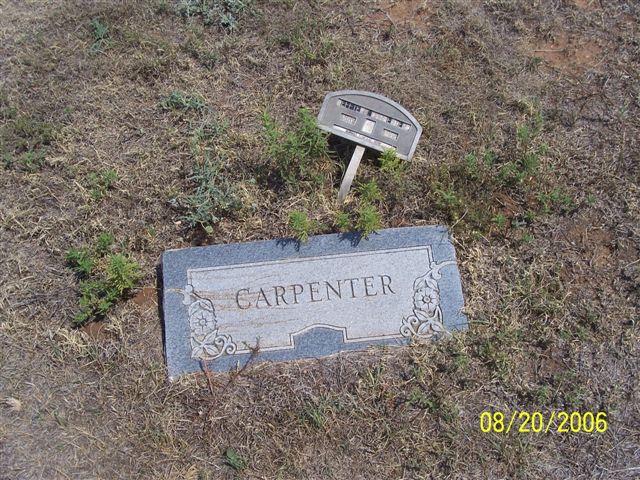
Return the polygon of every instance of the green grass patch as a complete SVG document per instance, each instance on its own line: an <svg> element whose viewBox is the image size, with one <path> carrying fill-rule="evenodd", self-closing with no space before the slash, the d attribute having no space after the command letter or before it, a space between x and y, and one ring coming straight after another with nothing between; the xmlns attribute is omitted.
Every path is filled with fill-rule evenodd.
<svg viewBox="0 0 640 480"><path fill-rule="evenodd" d="M209 113L201 118L193 129L188 142L191 160L194 165L193 169L187 179L190 188L188 193L176 196L170 201L181 213L181 219L190 228L201 228L208 234L212 234L215 226L224 218L234 218L244 207L245 202L242 194L241 185L235 180L226 155L225 145L228 123L213 114Z"/></svg>
<svg viewBox="0 0 640 480"><path fill-rule="evenodd" d="M366 203L371 203L381 201L383 197L382 193L376 181L372 180L367 182L362 183L357 187L357 191L362 201Z"/></svg>
<svg viewBox="0 0 640 480"><path fill-rule="evenodd" d="M205 158L204 163L195 166L193 173L188 179L194 186L193 192L182 200L182 206L185 211L183 219L190 227L200 226L209 234L213 232L213 226L219 222L222 218L232 216L242 209L243 204L236 184L229 180L229 176L225 170L222 156L215 159Z"/></svg>
<svg viewBox="0 0 640 480"><path fill-rule="evenodd" d="M467 233L483 235L492 234L508 235L512 229L526 229L517 236L532 241L531 233L526 231L539 214L547 214L553 211L567 212L573 205L572 199L557 188L550 188L551 175L542 168L542 158L549 153L549 147L538 139L543 126L543 117L532 107L527 121L515 127L514 134L508 144L498 152L493 148L471 152L459 161L448 165L441 165L428 173L429 198L435 207L446 216L448 221L456 225L457 229Z"/></svg>
<svg viewBox="0 0 640 480"><path fill-rule="evenodd" d="M118 179L118 173L113 169L105 169L98 171L89 173L87 177L87 182L89 190L89 193L92 199L98 201L107 195L108 191L112 189L115 183Z"/></svg>
<svg viewBox="0 0 640 480"><path fill-rule="evenodd" d="M337 46L335 40L332 36L327 34L327 30L328 26L325 21L319 19L307 17L297 23L290 29L277 35L276 40L278 46L290 49L295 64L299 70L304 70L304 67L316 65L327 66L329 65L331 57L335 52Z"/></svg>
<svg viewBox="0 0 640 480"><path fill-rule="evenodd" d="M220 119L215 116L206 116L193 131L190 141L190 145L191 153L196 157L206 159L207 154L215 151L216 143L223 139L229 128L228 122Z"/></svg>
<svg viewBox="0 0 640 480"><path fill-rule="evenodd" d="M321 225L317 221L310 219L306 213L301 211L294 211L290 213L288 223L293 235L299 242L304 243L308 241L310 235L317 233L321 229Z"/></svg>
<svg viewBox="0 0 640 480"><path fill-rule="evenodd" d="M323 405L313 402L308 402L304 407L302 411L301 417L303 422L310 425L316 429L322 429L324 426L327 420Z"/></svg>
<svg viewBox="0 0 640 480"><path fill-rule="evenodd" d="M98 237L96 241L95 250L98 255L106 255L109 251L115 241L115 237L111 233L107 232L102 232Z"/></svg>
<svg viewBox="0 0 640 480"><path fill-rule="evenodd" d="M213 69L220 60L220 55L218 52L218 48L206 43L200 35L193 34L188 36L184 43L181 46L182 50L187 53L202 66L209 69Z"/></svg>
<svg viewBox="0 0 640 480"><path fill-rule="evenodd" d="M576 206L573 197L564 192L561 188L554 188L547 192L539 192L537 198L541 206L542 212L546 214L553 213L551 212L566 213Z"/></svg>
<svg viewBox="0 0 640 480"><path fill-rule="evenodd" d="M227 448L224 453L224 459L226 464L235 470L239 472L247 468L248 462L241 456L239 452L232 448Z"/></svg>
<svg viewBox="0 0 640 480"><path fill-rule="evenodd" d="M411 390L407 399L409 404L416 408L422 409L432 414L436 415L445 422L451 423L460 415L455 405L449 401L441 394L435 390L428 392L416 387Z"/></svg>
<svg viewBox="0 0 640 480"><path fill-rule="evenodd" d="M380 169L383 174L396 182L400 182L403 178L407 163L398 157L395 150L391 149L386 149L379 157Z"/></svg>
<svg viewBox="0 0 640 480"><path fill-rule="evenodd" d="M161 108L166 111L173 110L183 111L184 112L193 110L198 111L203 110L206 106L204 99L198 95L190 94L180 91L172 91L171 93L163 98L160 103Z"/></svg>
<svg viewBox="0 0 640 480"><path fill-rule="evenodd" d="M518 296L521 309L537 317L548 318L554 317L558 315L564 310L566 291L560 277L559 270L547 270L530 267L518 275L514 284L514 293Z"/></svg>
<svg viewBox="0 0 640 480"><path fill-rule="evenodd" d="M335 214L334 223L335 225L340 232L347 232L351 230L352 226L352 222L349 213L343 211L339 211Z"/></svg>
<svg viewBox="0 0 640 480"><path fill-rule="evenodd" d="M88 277L94 269L95 263L92 253L87 248L83 248L79 249L72 249L67 252L66 259L68 266L78 274L84 277Z"/></svg>
<svg viewBox="0 0 640 480"><path fill-rule="evenodd" d="M358 208L357 213L357 218L355 226L357 231L366 239L369 235L380 229L382 225L381 216L379 212L375 206L371 204L365 203Z"/></svg>
<svg viewBox="0 0 640 480"><path fill-rule="evenodd" d="M328 157L327 134L318 128L315 116L307 109L303 108L299 110L296 120L287 128L280 125L265 111L262 119L267 156L272 160L274 170L280 181L290 190L299 190L303 183L321 184L324 180L321 170L322 164Z"/></svg>
<svg viewBox="0 0 640 480"><path fill-rule="evenodd" d="M357 233L366 239L373 233L382 227L382 217L377 207L373 204L366 202L360 202L360 204L354 208L349 209L349 211L338 211L334 217L334 227L341 232L352 232Z"/></svg>
<svg viewBox="0 0 640 480"><path fill-rule="evenodd" d="M382 224L382 220L380 212L377 205L383 201L383 193L374 179L369 181L360 183L355 189L356 197L356 202L335 214L334 221L334 227L343 232L355 232L366 238L377 230L381 228Z"/></svg>
<svg viewBox="0 0 640 480"><path fill-rule="evenodd" d="M217 26L227 31L234 31L238 26L238 22L241 16L247 12L252 4L252 0L180 0L177 6L177 11L184 19L201 18L205 25Z"/></svg>
<svg viewBox="0 0 640 480"><path fill-rule="evenodd" d="M140 266L125 253L110 253L114 238L110 233L103 233L98 238L94 246L68 250L66 257L67 265L78 275L80 295L79 302L79 309L73 319L73 324L78 327L90 321L101 319L121 299L135 286L141 277Z"/></svg>
<svg viewBox="0 0 640 480"><path fill-rule="evenodd" d="M3 120L0 124L0 156L5 169L15 169L28 172L35 172L41 169L45 164L46 156L55 136L55 130L53 124L41 121L33 116L25 115L19 115L16 109L10 105L7 97L0 97L0 116Z"/></svg>
<svg viewBox="0 0 640 480"><path fill-rule="evenodd" d="M90 48L91 52L96 53L101 53L108 47L109 43L109 29L107 25L99 18L95 18L90 22L90 26L93 42Z"/></svg>

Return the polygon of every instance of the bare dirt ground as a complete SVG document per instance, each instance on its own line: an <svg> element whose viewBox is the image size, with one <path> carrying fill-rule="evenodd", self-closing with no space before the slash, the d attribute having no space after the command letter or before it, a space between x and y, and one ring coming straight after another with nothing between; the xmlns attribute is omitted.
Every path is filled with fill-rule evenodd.
<svg viewBox="0 0 640 480"><path fill-rule="evenodd" d="M636 478L640 477L639 294L640 9L637 2L559 1L257 1L240 16L233 32L178 14L172 1L0 1L0 193L0 478L332 479L515 478ZM272 165L264 150L261 114L266 109L283 124L303 106L316 113L326 92L346 88L373 90L394 99L414 113L425 129L418 150L400 185L386 184L373 158L365 159L358 176L378 179L386 197L380 204L383 227L446 224L453 229L471 328L446 342L292 364L256 365L238 374L189 377L169 385L164 369L161 325L157 310L156 269L164 249L286 236L288 213L300 208L322 222L334 215L339 172L328 169L321 188L285 192L267 178ZM77 328L71 322L78 308L78 280L64 260L67 250L92 243L101 232L113 233L118 247L139 262L144 275L137 288L99 321ZM224 154L228 176L242 194L243 208L218 222L211 233L186 225L179 200L194 187L188 177L199 158L192 147L193 133L208 114L228 125L215 150ZM610 426L606 433L481 433L478 418L483 410L607 411ZM175 90L199 96L207 106L205 111L163 109L162 100ZM98 179L103 171L115 171L118 179L108 185ZM108 28L105 35L96 30L95 19ZM508 176L526 163L524 175Z"/></svg>

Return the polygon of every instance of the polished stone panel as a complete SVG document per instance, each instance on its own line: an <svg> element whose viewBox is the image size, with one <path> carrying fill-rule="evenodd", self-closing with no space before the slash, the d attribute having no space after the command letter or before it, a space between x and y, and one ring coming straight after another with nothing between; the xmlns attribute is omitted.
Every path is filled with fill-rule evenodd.
<svg viewBox="0 0 640 480"><path fill-rule="evenodd" d="M203 361L213 370L227 370L244 365L255 350L254 361L281 361L324 356L347 350L361 350L373 345L403 345L413 337L429 338L441 336L466 326L461 285L453 248L445 228L437 226L380 230L365 240L348 233L312 237L304 245L289 239L202 247L166 251L163 257L163 307L165 331L165 351L170 377L199 370Z"/></svg>

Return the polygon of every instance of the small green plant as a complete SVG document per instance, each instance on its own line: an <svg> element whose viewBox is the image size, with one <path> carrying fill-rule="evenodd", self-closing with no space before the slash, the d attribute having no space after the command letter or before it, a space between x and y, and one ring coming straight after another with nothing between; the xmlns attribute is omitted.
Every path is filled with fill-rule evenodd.
<svg viewBox="0 0 640 480"><path fill-rule="evenodd" d="M303 65L326 65L329 59L331 54L335 49L335 43L334 39L325 35L315 36L308 31L304 31L302 26L298 26L297 30L289 38L283 40L287 41L294 49L294 57L299 68Z"/></svg>
<svg viewBox="0 0 640 480"><path fill-rule="evenodd" d="M356 190L358 192L357 203L357 207L349 211L341 211L337 212L334 218L334 224L341 232L356 231L365 238L380 228L382 224L380 212L374 203L382 200L382 194L375 180L370 181L360 184Z"/></svg>
<svg viewBox="0 0 640 480"><path fill-rule="evenodd" d="M536 219L536 212L535 212L531 210L527 210L524 214L524 218L526 223L529 224L533 223Z"/></svg>
<svg viewBox="0 0 640 480"><path fill-rule="evenodd" d="M96 244L96 252L100 255L105 255L113 244L115 240L114 236L108 232L102 232L98 237Z"/></svg>
<svg viewBox="0 0 640 480"><path fill-rule="evenodd" d="M90 275L94 267L94 261L90 250L84 249L72 249L67 252L66 259L68 266L78 274L86 277Z"/></svg>
<svg viewBox="0 0 640 480"><path fill-rule="evenodd" d="M190 227L201 226L210 234L214 225L220 221L224 216L231 216L242 208L242 203L237 188L224 174L222 158L220 158L216 160L205 159L202 165L195 167L193 175L188 180L195 185L195 190L183 200L187 211L183 218Z"/></svg>
<svg viewBox="0 0 640 480"><path fill-rule="evenodd" d="M362 204L357 212L356 230L365 238L366 238L372 233L381 228L381 216L377 209L372 204Z"/></svg>
<svg viewBox="0 0 640 480"><path fill-rule="evenodd" d="M470 153L465 156L464 161L465 163L466 173L470 178L476 180L479 176L479 168L478 161L477 157L475 153Z"/></svg>
<svg viewBox="0 0 640 480"><path fill-rule="evenodd" d="M92 32L93 39L93 43L91 47L91 51L95 53L102 52L108 45L108 39L109 33L108 28L100 19L96 18L91 21L90 25Z"/></svg>
<svg viewBox="0 0 640 480"><path fill-rule="evenodd" d="M182 49L187 53L195 60L199 62L202 66L209 69L213 69L220 60L220 50L224 49L225 42L214 43L208 42L203 39L203 35L199 31L190 34L182 45Z"/></svg>
<svg viewBox="0 0 640 480"><path fill-rule="evenodd" d="M14 162L12 157L8 152L4 152L2 156L2 160L3 166L6 169L10 169L13 165Z"/></svg>
<svg viewBox="0 0 640 480"><path fill-rule="evenodd" d="M543 158L549 154L549 146L538 138L544 123L537 102L523 101L518 104L527 114L526 121L516 126L512 137L505 140L504 144L495 149L487 147L467 154L459 161L436 168L429 173L430 183L429 195L434 205L454 223L457 229L464 229L473 236L496 234L509 235L511 228L521 228L531 224L536 217L529 213L530 202L547 179L543 166ZM541 196L538 192L538 200L547 214L555 203L552 196ZM510 223L505 215L495 214L500 211L509 212Z"/></svg>
<svg viewBox="0 0 640 480"><path fill-rule="evenodd" d="M237 471L243 471L247 466L247 462L235 449L231 448L227 448L224 454L225 462L232 468Z"/></svg>
<svg viewBox="0 0 640 480"><path fill-rule="evenodd" d="M538 168L540 163L539 155L535 152L528 152L523 155L521 162L521 166L523 171L527 174L534 174Z"/></svg>
<svg viewBox="0 0 640 480"><path fill-rule="evenodd" d="M80 292L79 307L79 311L74 317L73 322L75 326L80 326L90 321L104 316L109 310L118 300L118 296L115 290L110 289L106 281L101 279L88 279L80 282L79 286Z"/></svg>
<svg viewBox="0 0 640 480"><path fill-rule="evenodd" d="M510 357L503 347L502 349L499 340L493 339L486 339L479 347L478 353L480 358L500 377L504 379L506 378L511 368Z"/></svg>
<svg viewBox="0 0 640 480"><path fill-rule="evenodd" d="M327 65L336 46L335 40L332 36L327 34L328 23L316 18L306 17L275 39L280 46L290 49L295 63L299 71L304 72L306 66L317 65ZM291 0L285 0L292 4Z"/></svg>
<svg viewBox="0 0 640 480"><path fill-rule="evenodd" d="M542 207L542 211L546 214L551 213L553 209L558 209L561 211L569 211L574 205L574 200L570 195L565 193L558 187L547 193L543 192L538 194L538 200Z"/></svg>
<svg viewBox="0 0 640 480"><path fill-rule="evenodd" d="M213 118L209 118L202 122L193 132L191 139L192 151L198 146L202 144L209 144L217 140L225 134L229 127L228 122L220 120L214 117ZM199 153L194 151L193 153Z"/></svg>
<svg viewBox="0 0 640 480"><path fill-rule="evenodd" d="M104 197L118 179L118 173L113 169L107 169L95 172L92 172L88 175L89 193L94 200L99 200Z"/></svg>
<svg viewBox="0 0 640 480"><path fill-rule="evenodd" d="M452 188L442 188L435 190L438 197L436 201L440 207L448 210L453 211L460 209L464 204L463 200L459 197L456 191Z"/></svg>
<svg viewBox="0 0 640 480"><path fill-rule="evenodd" d="M406 168L406 163L398 157L394 149L386 149L379 157L381 171L386 174L395 181L400 181Z"/></svg>
<svg viewBox="0 0 640 480"><path fill-rule="evenodd" d="M322 429L326 421L326 417L323 410L322 406L309 403L304 408L302 414L303 421L311 425L317 429Z"/></svg>
<svg viewBox="0 0 640 480"><path fill-rule="evenodd" d="M17 109L10 104L9 98L7 94L1 91L0 92L0 117L3 121L7 121L13 119L17 116Z"/></svg>
<svg viewBox="0 0 640 480"><path fill-rule="evenodd" d="M174 110L187 111L194 110L198 111L203 109L207 106L202 97L185 93L180 91L173 91L161 100L160 105L163 110Z"/></svg>
<svg viewBox="0 0 640 480"><path fill-rule="evenodd" d="M531 265L527 270L521 273L514 283L514 292L518 295L521 300L520 306L535 315L546 316L551 316L559 313L563 308L565 297L565 290L561 281L558 276L558 271L551 273L537 270Z"/></svg>
<svg viewBox="0 0 640 480"><path fill-rule="evenodd" d="M304 243L308 241L309 236L317 232L320 226L316 221L310 220L305 212L297 211L292 211L289 216L289 226L293 232L293 236L300 242Z"/></svg>
<svg viewBox="0 0 640 480"><path fill-rule="evenodd" d="M529 126L525 124L518 127L517 126L516 132L516 136L518 141L522 144L526 144L530 141L532 134L531 130Z"/></svg>
<svg viewBox="0 0 640 480"><path fill-rule="evenodd" d="M106 274L107 286L120 296L126 291L134 287L140 277L139 265L126 256L120 253L107 256Z"/></svg>
<svg viewBox="0 0 640 480"><path fill-rule="evenodd" d="M341 211L336 213L334 222L339 231L343 232L347 232L351 230L352 226L350 215L347 212Z"/></svg>
<svg viewBox="0 0 640 480"><path fill-rule="evenodd" d="M74 318L74 323L77 327L91 320L95 320L105 315L111 307L131 289L136 285L141 276L138 264L122 254L110 255L106 258L106 279L103 271L80 282L80 288L79 311Z"/></svg>
<svg viewBox="0 0 640 480"><path fill-rule="evenodd" d="M505 215L501 213L499 213L493 217L493 222L499 229L503 229L506 225L507 221L507 219Z"/></svg>
<svg viewBox="0 0 640 480"><path fill-rule="evenodd" d="M159 15L163 15L168 13L170 9L169 5L168 0L158 0L156 4L155 5L155 13Z"/></svg>
<svg viewBox="0 0 640 480"><path fill-rule="evenodd" d="M533 397L537 405L545 405L552 397L552 391L550 385L535 385L531 390L532 397Z"/></svg>
<svg viewBox="0 0 640 480"><path fill-rule="evenodd" d="M236 30L239 18L250 6L253 0L181 0L178 4L177 10L180 15L186 18L201 17L205 25L216 25L228 31Z"/></svg>
<svg viewBox="0 0 640 480"><path fill-rule="evenodd" d="M23 153L19 158L19 162L24 170L30 172L34 172L40 170L45 164L45 155L44 150L30 150Z"/></svg>
<svg viewBox="0 0 640 480"><path fill-rule="evenodd" d="M538 168L540 163L538 153L533 151L527 151L514 161L510 161L503 164L500 168L499 173L499 177L502 183L506 187L508 187L524 183L534 177Z"/></svg>
<svg viewBox="0 0 640 480"><path fill-rule="evenodd" d="M360 184L357 190L359 194L362 201L367 203L371 203L382 200L382 193L375 179L365 183Z"/></svg>
<svg viewBox="0 0 640 480"><path fill-rule="evenodd" d="M68 266L81 277L79 285L80 294L79 303L79 310L73 320L74 325L80 326L89 321L98 319L106 314L109 310L113 306L135 286L141 277L139 265L127 256L121 253L107 254L107 250L113 242L113 236L107 233L101 234L93 248L72 249L67 252L66 259Z"/></svg>
<svg viewBox="0 0 640 480"><path fill-rule="evenodd" d="M436 402L431 398L422 390L418 388L414 388L410 393L408 397L408 402L413 406L426 410L431 413L435 412L438 406Z"/></svg>
<svg viewBox="0 0 640 480"><path fill-rule="evenodd" d="M315 39L309 40L303 43L297 44L298 52L298 57L301 61L298 63L304 63L310 65L326 65L329 59L331 54L335 49L335 41L329 37L322 37L316 41Z"/></svg>
<svg viewBox="0 0 640 480"><path fill-rule="evenodd" d="M453 359L452 370L455 371L465 371L468 367L471 361L468 355L462 352L458 352L453 355Z"/></svg>
<svg viewBox="0 0 640 480"><path fill-rule="evenodd" d="M489 149L484 151L482 157L483 161L486 166L491 166L495 164L497 159L497 156L494 151Z"/></svg>
<svg viewBox="0 0 640 480"><path fill-rule="evenodd" d="M318 161L328 157L327 135L318 128L315 118L307 108L299 111L295 124L288 129L281 128L266 111L262 117L267 154L275 164L276 173L286 186L293 189L299 186L300 181L319 180Z"/></svg>
<svg viewBox="0 0 640 480"><path fill-rule="evenodd" d="M529 233L530 232L525 232L522 237L522 242L526 244L533 242L534 238L533 234Z"/></svg>
<svg viewBox="0 0 640 480"><path fill-rule="evenodd" d="M362 377L368 388L375 390L380 390L383 382L385 369L384 365L374 365L376 366L369 367L365 369L361 373Z"/></svg>
<svg viewBox="0 0 640 480"><path fill-rule="evenodd" d="M45 164L46 154L54 138L54 128L52 124L40 121L30 116L18 116L16 109L8 105L8 100L4 99L0 104L0 116L4 121L0 123L0 151L5 169L15 167L28 172L34 172L40 170Z"/></svg>
<svg viewBox="0 0 640 480"><path fill-rule="evenodd" d="M52 125L27 116L19 116L14 121L12 127L15 134L19 139L18 146L26 149L37 146L39 144L49 144L53 138L54 129Z"/></svg>
<svg viewBox="0 0 640 480"><path fill-rule="evenodd" d="M416 387L408 395L408 402L413 406L424 410L431 414L435 414L440 418L446 422L453 422L459 414L457 408L451 402L446 400L440 393L434 392L427 393L421 389Z"/></svg>

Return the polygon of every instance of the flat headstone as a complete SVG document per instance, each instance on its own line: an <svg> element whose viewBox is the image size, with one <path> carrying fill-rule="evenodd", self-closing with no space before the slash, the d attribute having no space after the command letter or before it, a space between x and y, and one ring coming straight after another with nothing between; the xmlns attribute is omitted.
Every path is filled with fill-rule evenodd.
<svg viewBox="0 0 640 480"><path fill-rule="evenodd" d="M435 338L466 327L467 321L462 312L463 298L454 249L445 227L432 226L380 230L363 240L352 234L319 235L302 244L292 240L278 240L210 246L166 251L162 260L165 353L170 379L187 372L201 371L203 361L210 370L223 371L243 366L247 361L282 361L325 356L348 350L362 350L375 345L404 345L413 338Z"/></svg>

